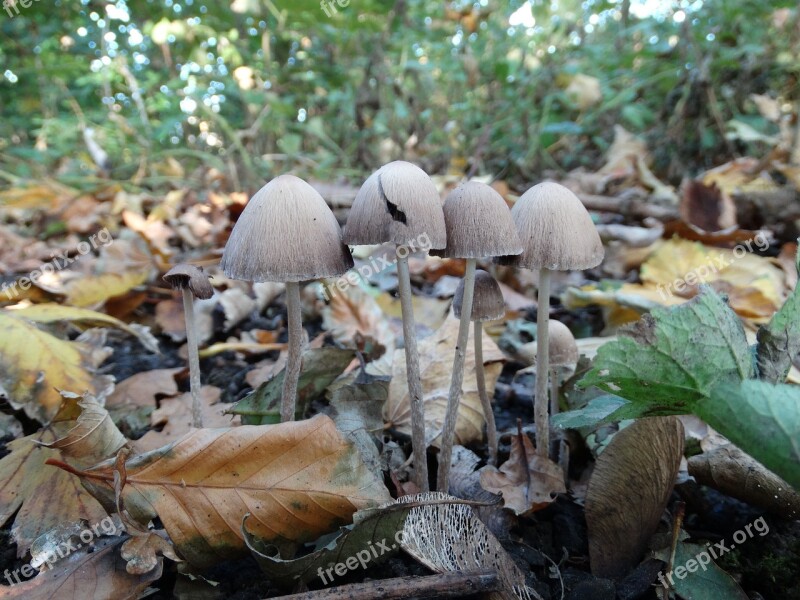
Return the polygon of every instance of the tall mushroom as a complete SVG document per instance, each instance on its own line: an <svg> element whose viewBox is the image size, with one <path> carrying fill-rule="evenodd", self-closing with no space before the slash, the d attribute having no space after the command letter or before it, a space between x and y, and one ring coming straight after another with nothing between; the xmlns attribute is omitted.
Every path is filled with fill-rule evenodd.
<svg viewBox="0 0 800 600"><path fill-rule="evenodd" d="M537 439L537 453L541 456L548 456L549 430L547 388L549 359L548 354L548 337L550 282L551 270L582 270L596 266L603 260L604 248L590 216L577 196L564 186L551 182L545 182L532 187L517 200L511 212L524 248L523 254L502 259L503 263L525 268L539 270L539 283L537 293L537 341L536 390L534 402L534 416Z"/></svg>
<svg viewBox="0 0 800 600"><path fill-rule="evenodd" d="M446 237L441 198L429 176L419 167L403 161L395 161L382 166L366 180L355 198L344 230L343 239L349 245L392 243L396 245L398 284L402 312L407 376L412 416L412 445L415 462L415 481L421 492L429 491L426 451L423 397L408 265L409 247L415 250L441 249L445 247Z"/></svg>
<svg viewBox="0 0 800 600"><path fill-rule="evenodd" d="M487 440L489 455L489 464L496 465L498 446L498 441L495 420L492 407L486 388L483 358L482 342L483 334L483 322L502 318L505 313L505 305L501 290L497 282L490 274L478 268L475 272L474 294L470 319L474 324L475 368L478 392L487 424ZM453 301L453 311L456 318L462 318L464 290L466 280L462 280L457 289Z"/></svg>
<svg viewBox="0 0 800 600"><path fill-rule="evenodd" d="M437 490L447 493L450 466L463 379L463 373L473 301L477 259L513 255L522 252L522 247L505 200L490 186L477 182L468 182L458 186L447 195L443 206L447 236L447 247L439 255L450 258L467 258L459 330L455 352L451 382L439 456L439 467L437 479Z"/></svg>
<svg viewBox="0 0 800 600"><path fill-rule="evenodd" d="M168 271L163 278L173 289L180 289L182 293L187 339L187 347L190 375L190 391L192 399L192 417L193 427L203 428L202 408L199 395L201 385L198 346L194 313L193 298L208 299L213 295L213 288L209 282L208 277L200 267L188 264L179 264Z"/></svg>
<svg viewBox="0 0 800 600"><path fill-rule="evenodd" d="M224 250L221 262L222 270L228 277L255 282L273 281L286 283L286 301L288 320L288 355L281 402L281 422L294 420L298 380L300 374L303 338L300 304L299 281L340 275L353 266L353 260L347 247L342 243L340 227L329 207L317 191L304 181L292 175L281 175L265 185L251 198L235 225Z"/></svg>

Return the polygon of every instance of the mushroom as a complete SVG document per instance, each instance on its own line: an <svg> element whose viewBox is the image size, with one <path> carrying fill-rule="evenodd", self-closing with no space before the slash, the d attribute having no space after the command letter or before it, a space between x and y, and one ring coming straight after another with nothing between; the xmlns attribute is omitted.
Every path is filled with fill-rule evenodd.
<svg viewBox="0 0 800 600"><path fill-rule="evenodd" d="M299 285L300 281L341 275L354 265L348 248L342 243L339 224L322 196L306 182L292 175L281 175L265 185L251 198L236 223L224 249L221 264L222 271L230 278L258 282L272 281L286 283L286 301L288 320L288 354L281 401L281 422L294 420L298 381L300 372L303 340Z"/></svg>
<svg viewBox="0 0 800 600"><path fill-rule="evenodd" d="M415 482L422 493L429 490L426 450L423 397L408 265L409 246L417 250L442 249L446 244L446 235L441 199L435 186L427 174L419 167L403 161L395 161L385 165L372 174L361 187L353 203L344 229L343 240L349 245L392 243L396 245L398 284L402 313L407 376L412 418L412 447L415 460Z"/></svg>
<svg viewBox="0 0 800 600"><path fill-rule="evenodd" d="M188 264L180 264L175 266L162 277L173 289L180 289L182 294L187 337L187 346L190 375L190 389L192 400L192 416L193 426L197 428L203 428L202 408L200 401L200 389L201 385L198 348L193 302L193 298L208 299L213 295L213 289L201 267Z"/></svg>
<svg viewBox="0 0 800 600"><path fill-rule="evenodd" d="M534 402L534 416L537 439L537 454L547 457L549 444L548 403L547 399L548 357L548 326L549 318L550 278L552 270L582 270L596 266L603 260L604 248L590 216L577 196L564 186L551 182L545 182L532 187L517 200L511 212L524 247L522 254L505 258L500 262L522 268L539 269L539 283L537 293L537 343L536 392Z"/></svg>
<svg viewBox="0 0 800 600"><path fill-rule="evenodd" d="M551 384L550 413L556 415L559 411L559 395L560 379L563 374L570 374L575 371L579 357L579 352L574 336L568 327L558 320L550 320L549 325L549 356Z"/></svg>
<svg viewBox="0 0 800 600"><path fill-rule="evenodd" d="M482 322L500 319L505 315L505 305L501 290L497 282L490 274L483 270L475 270L474 293L470 320L474 322L474 337L475 363L477 387L487 425L487 439L489 455L489 464L496 465L498 446L496 426L492 406L487 393L485 381L482 346L483 330ZM453 301L453 311L456 318L462 318L463 299L466 280L462 280L457 289Z"/></svg>
<svg viewBox="0 0 800 600"><path fill-rule="evenodd" d="M450 467L459 404L462 388L464 365L474 294L476 259L518 254L523 250L507 205L501 195L488 185L477 182L468 182L458 186L447 195L443 206L447 237L447 246L438 255L450 258L466 258L466 266L461 316L440 451L437 487L439 491L447 492Z"/></svg>

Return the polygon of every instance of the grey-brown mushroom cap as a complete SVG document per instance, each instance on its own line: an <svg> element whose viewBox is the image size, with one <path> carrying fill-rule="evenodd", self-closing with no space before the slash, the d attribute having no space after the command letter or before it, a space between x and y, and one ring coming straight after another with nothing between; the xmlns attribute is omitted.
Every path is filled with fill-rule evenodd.
<svg viewBox="0 0 800 600"><path fill-rule="evenodd" d="M576 195L564 186L551 182L545 182L532 187L517 200L511 211L523 248L522 255L500 258L501 263L529 269L581 270L597 266L604 258L604 249L598 233L587 211Z"/></svg>
<svg viewBox="0 0 800 600"><path fill-rule="evenodd" d="M293 282L341 275L354 265L348 248L342 242L339 224L321 195L303 180L291 175L281 175L265 185L250 199L235 225L223 252L221 268L229 278L258 282L268 281Z"/></svg>
<svg viewBox="0 0 800 600"><path fill-rule="evenodd" d="M349 245L374 244L392 242L398 245L407 245L416 250L442 249L446 245L446 232L441 199L435 185L423 170L409 162L395 161L383 166L371 175L361 187L350 210L343 237L345 243Z"/></svg>
<svg viewBox="0 0 800 600"><path fill-rule="evenodd" d="M484 183L472 181L461 184L450 192L445 199L443 209L445 221L447 244L445 248L432 253L438 256L453 258L481 258L520 254L523 249L510 211L501 195L490 186Z"/></svg>
<svg viewBox="0 0 800 600"><path fill-rule="evenodd" d="M548 329L549 339L548 350L550 367L575 369L579 358L579 351L574 336L567 326L556 320L550 320Z"/></svg>
<svg viewBox="0 0 800 600"><path fill-rule="evenodd" d="M478 269L475 274L475 281L473 303L470 320L480 322L501 319L505 314L505 305L503 295L498 283L490 274L485 271ZM453 301L453 310L456 318L461 318L461 311L463 302L464 280L462 280L455 293Z"/></svg>
<svg viewBox="0 0 800 600"><path fill-rule="evenodd" d="M208 277L201 267L184 263L172 267L162 278L174 289L184 289L188 288L197 299L210 299L214 292L213 288L209 281Z"/></svg>

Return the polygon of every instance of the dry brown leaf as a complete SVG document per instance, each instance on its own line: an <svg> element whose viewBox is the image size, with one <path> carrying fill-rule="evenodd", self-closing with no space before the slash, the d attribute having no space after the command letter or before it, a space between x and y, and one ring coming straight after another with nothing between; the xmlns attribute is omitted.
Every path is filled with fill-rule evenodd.
<svg viewBox="0 0 800 600"><path fill-rule="evenodd" d="M162 332L176 342L183 342L186 338L186 327L182 302L174 299L169 299L160 302L156 305L155 312L155 320Z"/></svg>
<svg viewBox="0 0 800 600"><path fill-rule="evenodd" d="M555 500L557 494L566 492L563 472L560 466L547 458L538 455L528 435L520 430L512 439L509 459L498 469L494 466L488 465L482 469L480 477L481 485L486 490L503 496L504 505L518 515L528 514L546 507Z"/></svg>
<svg viewBox="0 0 800 600"><path fill-rule="evenodd" d="M386 317L376 299L358 285L347 285L342 291L333 286L329 288L330 300L329 304L322 310L323 326L333 337L339 343L349 347L356 347L356 337L370 338L390 351L395 347L395 337L389 325Z"/></svg>
<svg viewBox="0 0 800 600"><path fill-rule="evenodd" d="M459 321L451 315L434 334L420 342L419 348L424 407L426 422L426 439L431 440L440 434L446 413ZM474 331L471 327L467 346L462 393L456 424L455 443L462 445L483 438L484 415L478 392L475 372ZM411 428L411 410L407 383L404 350L396 350L392 366L393 374L389 390L389 397L384 407L384 419L400 432L410 434ZM487 391L491 397L501 370L504 356L492 339L484 333L483 344L483 353Z"/></svg>
<svg viewBox="0 0 800 600"><path fill-rule="evenodd" d="M704 231L715 232L737 226L735 202L729 196L723 194L715 184L707 185L700 181L690 180L683 187L679 210L681 217L685 222L695 226Z"/></svg>
<svg viewBox="0 0 800 600"><path fill-rule="evenodd" d="M160 407L151 414L151 429L141 438L131 443L138 452L147 452L173 442L177 440L192 430L191 399L191 393L186 393L179 396L161 400ZM231 405L219 401L221 394L221 389L213 386L203 386L200 391L201 408L205 428L238 426L241 422L239 415L224 414Z"/></svg>
<svg viewBox="0 0 800 600"><path fill-rule="evenodd" d="M33 579L10 587L0 586L0 599L41 600L63 600L67 599L106 600L135 600L140 597L149 584L159 579L162 573L162 561L158 560L157 568L144 575L131 575L125 571L125 562L117 552L126 537L103 537L93 544L84 546L58 562L55 570L43 572Z"/></svg>
<svg viewBox="0 0 800 600"><path fill-rule="evenodd" d="M62 471L44 465L48 459L69 459L78 465L87 466L111 456L126 441L105 417L105 411L89 397L80 402L75 398L67 398L50 425L33 435L10 442L7 447L10 453L0 460L0 522L5 522L16 512L11 532L18 546L18 556L24 555L35 539L61 525L78 523L82 518L92 525L98 523L107 516L102 507L80 484L79 480ZM90 409L78 417L82 403Z"/></svg>
<svg viewBox="0 0 800 600"><path fill-rule="evenodd" d="M155 407L158 397L171 397L180 394L175 379L176 375L187 370L184 367L168 369L158 369L137 373L116 384L114 392L107 398L106 407L110 409L123 407L128 405L135 406L151 406Z"/></svg>
<svg viewBox="0 0 800 600"><path fill-rule="evenodd" d="M90 345L79 341L68 341L62 340L40 329L29 320L15 316L15 311L5 310L0 313L0 392L15 409L23 409L29 417L45 422L55 414L62 400L59 390L81 393L88 391L98 395L110 385L109 377L95 375L94 371L106 355L95 355Z"/></svg>
<svg viewBox="0 0 800 600"><path fill-rule="evenodd" d="M650 539L657 527L675 482L684 449L684 432L680 421L674 417L657 417L640 419L617 433L599 457L590 481L585 503L585 510L589 536L589 545L591 569L595 576L612 578L626 574L639 563Z"/></svg>
<svg viewBox="0 0 800 600"><path fill-rule="evenodd" d="M181 562L180 558L176 555L173 546L162 532L150 531L140 535L134 535L123 543L120 549L120 556L127 562L126 571L132 575L143 575L155 569L160 563L160 554L176 562Z"/></svg>
<svg viewBox="0 0 800 600"><path fill-rule="evenodd" d="M126 509L140 524L159 518L182 557L197 566L207 566L247 552L240 527L244 514L251 513L247 528L255 535L271 543L301 543L310 541L350 521L354 512L390 500L387 490L362 462L357 450L341 436L330 417L318 415L310 420L275 425L195 430L174 444L130 459L125 463L126 481L121 495ZM108 505L115 501L114 483L115 463L113 459L84 471L72 470Z"/></svg>
<svg viewBox="0 0 800 600"><path fill-rule="evenodd" d="M410 510L403 525L402 548L417 560L435 572L440 573L460 571L471 572L482 570L496 571L504 587L503 591L488 595L493 600L525 600L540 599L539 595L525 584L525 575L495 537L475 515L471 507L456 498L440 492L430 492L421 494L403 496L397 500L396 504L417 503L422 504ZM452 504L429 504L452 499Z"/></svg>

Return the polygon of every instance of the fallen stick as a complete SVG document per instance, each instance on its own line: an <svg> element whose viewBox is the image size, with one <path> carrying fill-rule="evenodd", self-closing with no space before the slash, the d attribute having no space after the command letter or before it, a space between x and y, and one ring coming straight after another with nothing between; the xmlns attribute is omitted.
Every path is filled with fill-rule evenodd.
<svg viewBox="0 0 800 600"><path fill-rule="evenodd" d="M401 577L340 586L326 589L278 597L272 600L373 600L377 598L384 600L414 600L448 598L460 598L472 594L499 591L502 586L495 571L470 573L456 572L419 577Z"/></svg>

